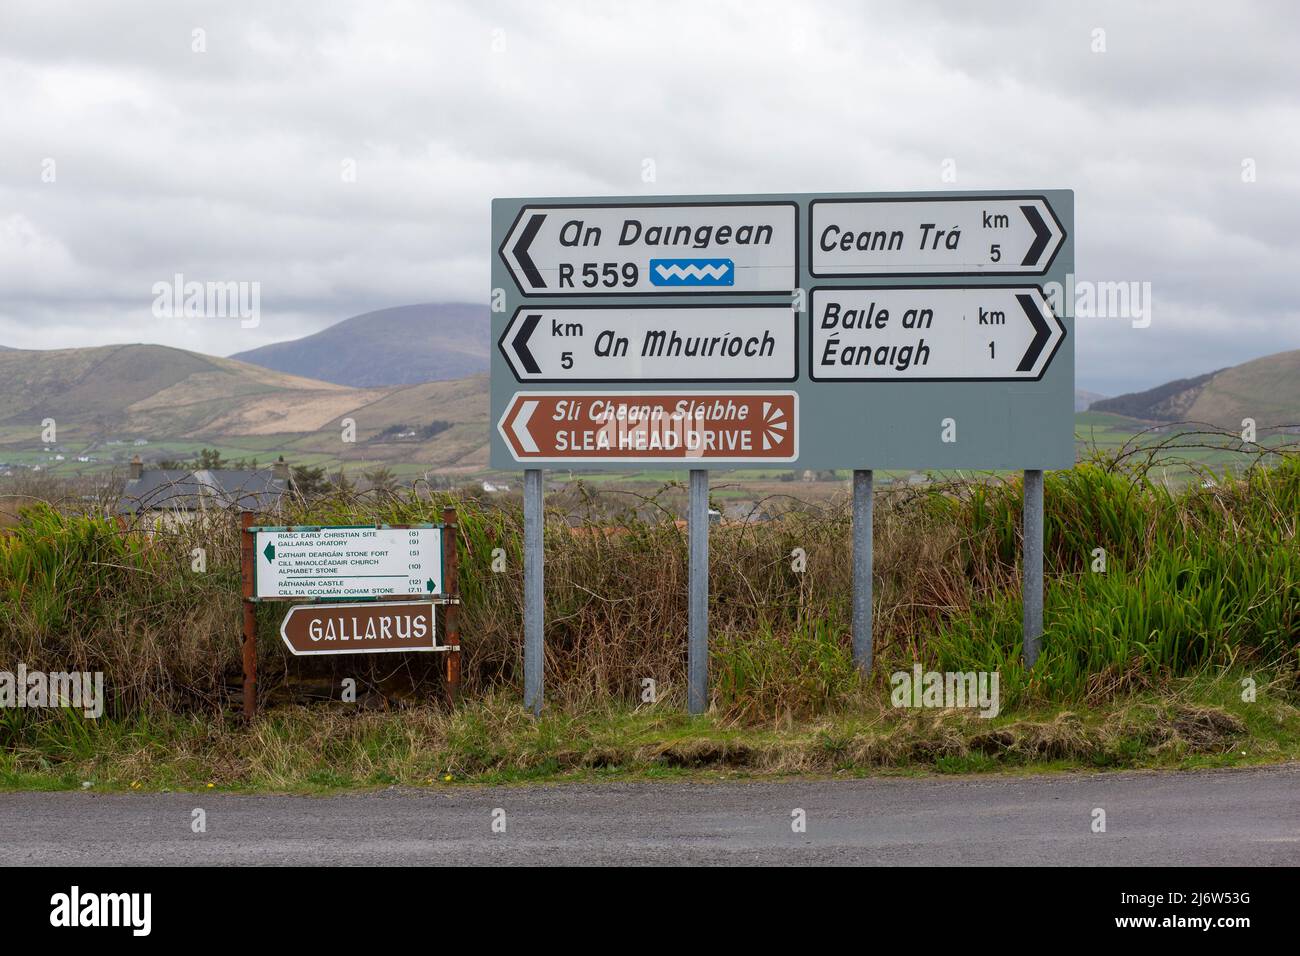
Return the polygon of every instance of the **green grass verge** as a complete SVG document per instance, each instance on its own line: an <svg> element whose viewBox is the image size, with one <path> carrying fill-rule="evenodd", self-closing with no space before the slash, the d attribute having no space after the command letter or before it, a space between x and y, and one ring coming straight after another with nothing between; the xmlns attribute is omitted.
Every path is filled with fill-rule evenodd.
<svg viewBox="0 0 1300 956"><path fill-rule="evenodd" d="M967 711L915 710L890 707L885 686L862 688L851 705L814 720L738 725L711 715L693 719L668 704L548 713L535 720L523 713L516 694L504 692L469 703L454 711L428 705L388 713L361 711L354 705L280 708L246 725L230 717L159 715L89 722L73 712L7 711L0 720L0 790L217 790L319 794L394 785L412 787L623 779L815 776L930 773L1037 772L1147 768L1182 769L1255 765L1300 759L1300 701L1294 689L1256 674L1226 671L1176 680L1091 707L1035 706L1006 711L988 720ZM1256 699L1242 700L1245 679L1256 681Z"/></svg>

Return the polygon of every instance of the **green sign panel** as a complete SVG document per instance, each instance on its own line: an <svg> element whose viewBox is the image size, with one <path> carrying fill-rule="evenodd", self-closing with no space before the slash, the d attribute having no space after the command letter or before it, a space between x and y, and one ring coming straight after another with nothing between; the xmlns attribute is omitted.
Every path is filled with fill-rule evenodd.
<svg viewBox="0 0 1300 956"><path fill-rule="evenodd" d="M826 468L1047 469L1073 464L1074 323L1063 311L1065 278L1073 272L1073 193L1067 189L1017 192L499 199L492 206L492 466L503 469L565 467L629 469L641 466Z"/></svg>

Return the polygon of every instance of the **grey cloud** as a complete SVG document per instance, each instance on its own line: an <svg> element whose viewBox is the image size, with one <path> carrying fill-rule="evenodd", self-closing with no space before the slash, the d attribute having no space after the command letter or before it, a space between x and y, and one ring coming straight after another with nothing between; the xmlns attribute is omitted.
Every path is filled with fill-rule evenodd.
<svg viewBox="0 0 1300 956"><path fill-rule="evenodd" d="M0 343L48 348L142 339L224 354L311 331L358 311L421 300L487 300L489 199L497 195L939 189L942 162L955 161L958 188L1069 187L1076 189L1078 270L1083 279L1151 281L1157 305L1151 329L1133 329L1120 319L1080 323L1079 385L1113 393L1300 345L1292 288L1300 178L1292 160L1300 146L1299 70L1290 47L1300 15L1292 4L800 3L572 3L230 2L214 5L6 0L0 20ZM193 279L260 281L264 321L256 330L152 318L149 289L178 271ZM39 181L47 156L59 164L56 184ZM1089 49L1094 27L1106 29L1107 53ZM190 52L194 28L206 30L207 53ZM345 159L356 161L357 182L343 183L339 171ZM1241 161L1256 161L1258 181L1242 183ZM640 179L646 158L656 165L656 182Z"/></svg>

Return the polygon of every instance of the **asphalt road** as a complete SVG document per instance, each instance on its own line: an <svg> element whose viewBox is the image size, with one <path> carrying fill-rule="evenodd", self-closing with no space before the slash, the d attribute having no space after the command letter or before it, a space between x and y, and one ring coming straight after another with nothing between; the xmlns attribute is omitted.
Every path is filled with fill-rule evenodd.
<svg viewBox="0 0 1300 956"><path fill-rule="evenodd" d="M1259 770L1042 776L693 783L618 783L489 788L453 785L424 791L396 790L330 797L251 796L215 793L178 794L0 793L0 865L67 864L735 864L1225 864L1258 865L1300 864L1300 764ZM193 809L206 813L206 833L191 832ZM1091 832L1096 807L1105 810L1106 833ZM792 811L806 811L806 832L794 832ZM505 832L494 832L493 825L495 810L504 810Z"/></svg>

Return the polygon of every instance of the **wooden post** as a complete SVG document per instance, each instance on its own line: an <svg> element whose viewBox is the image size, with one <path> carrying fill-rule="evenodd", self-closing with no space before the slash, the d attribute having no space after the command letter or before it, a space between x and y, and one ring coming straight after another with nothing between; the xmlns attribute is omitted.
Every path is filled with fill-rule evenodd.
<svg viewBox="0 0 1300 956"><path fill-rule="evenodd" d="M459 631L458 538L458 528L456 511L451 505L443 509L444 595L448 602L444 606L444 619L445 639L448 645L457 648L460 642ZM449 704L453 706L457 703L460 689L461 661L461 650L456 649L446 652L446 687Z"/></svg>
<svg viewBox="0 0 1300 956"><path fill-rule="evenodd" d="M243 695L243 716L251 721L256 711L256 688L257 684L256 665L256 606L254 600L255 548L255 534L249 530L255 520L253 512L243 511L241 515L241 565L243 622L242 627Z"/></svg>

